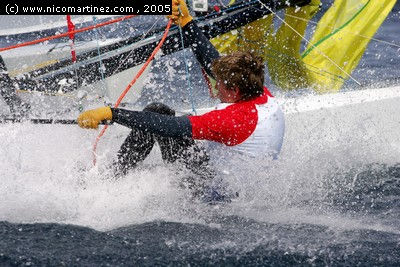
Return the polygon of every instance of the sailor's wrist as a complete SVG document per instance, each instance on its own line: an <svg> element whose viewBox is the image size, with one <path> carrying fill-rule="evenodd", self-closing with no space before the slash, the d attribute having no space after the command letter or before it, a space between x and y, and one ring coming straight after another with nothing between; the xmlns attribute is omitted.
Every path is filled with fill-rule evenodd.
<svg viewBox="0 0 400 267"><path fill-rule="evenodd" d="M189 15L181 18L181 27L184 28L185 26L193 21L193 17Z"/></svg>
<svg viewBox="0 0 400 267"><path fill-rule="evenodd" d="M119 109L110 107L111 111L112 117L111 121L115 121L117 119L118 115L118 110Z"/></svg>
<svg viewBox="0 0 400 267"><path fill-rule="evenodd" d="M182 28L184 40L185 44L192 45L190 44L194 43L197 38L196 38L201 31L196 22L192 20L193 21L191 21L183 27Z"/></svg>
<svg viewBox="0 0 400 267"><path fill-rule="evenodd" d="M184 30L190 30L195 26L193 25L197 25L195 21L193 19L191 20L185 24L185 25L181 27L183 31Z"/></svg>

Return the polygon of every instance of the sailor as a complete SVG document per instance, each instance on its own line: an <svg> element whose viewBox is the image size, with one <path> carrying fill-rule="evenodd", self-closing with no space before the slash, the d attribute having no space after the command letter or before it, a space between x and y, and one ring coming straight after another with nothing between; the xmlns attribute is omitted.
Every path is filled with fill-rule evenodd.
<svg viewBox="0 0 400 267"><path fill-rule="evenodd" d="M101 121L108 120L128 127L133 129L122 145L118 154L118 159L115 165L117 172L124 174L142 162L150 152L155 142L159 144L163 160L170 163L178 163L193 172L195 178L189 178L186 182L196 195L213 200L222 200L226 197L209 186L216 175L213 162L221 159L221 151L227 151L226 155L245 155L250 157L261 158L267 156L276 158L280 151L283 140L284 130L284 115L275 99L264 85L264 65L262 60L250 52L236 52L232 54L221 56L204 35L192 19L184 0L173 0L172 15L168 16L176 24L182 27L185 44L190 45L197 59L206 71L216 82L217 97L221 102L215 109L202 115L195 115L175 116L175 112L166 105L159 103L153 103L145 107L143 111L134 111L117 108L103 107L86 111L78 116L78 125L83 128L97 128Z"/></svg>

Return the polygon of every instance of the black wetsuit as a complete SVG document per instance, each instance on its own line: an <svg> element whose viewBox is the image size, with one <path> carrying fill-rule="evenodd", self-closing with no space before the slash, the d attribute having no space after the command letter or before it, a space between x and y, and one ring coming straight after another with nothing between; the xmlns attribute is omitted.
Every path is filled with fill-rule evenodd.
<svg viewBox="0 0 400 267"><path fill-rule="evenodd" d="M186 168L190 169L196 177L191 177L187 179L188 187L192 188L196 193L201 193L208 180L212 179L214 175L208 164L209 159L203 147L197 143L192 138L192 126L187 116L175 117L175 111L163 104L159 103L153 103L145 107L144 111L133 111L117 108L112 110L112 121L133 129L122 145L118 153L118 160L116 164L116 168L118 173L124 174L146 158L152 149L155 142L158 142L161 152L164 161L170 163L175 162L182 163ZM192 21L183 27L183 33L185 46L190 46L198 60L209 76L213 76L210 69L213 60L219 57L218 52L203 34L196 24Z"/></svg>

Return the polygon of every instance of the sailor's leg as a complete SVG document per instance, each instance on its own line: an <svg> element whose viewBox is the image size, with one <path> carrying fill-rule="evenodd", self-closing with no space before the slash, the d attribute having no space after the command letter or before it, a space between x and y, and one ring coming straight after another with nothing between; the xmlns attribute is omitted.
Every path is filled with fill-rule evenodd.
<svg viewBox="0 0 400 267"><path fill-rule="evenodd" d="M209 158L204 148L197 142L190 138L169 138L158 136L154 136L155 140L158 142L164 162L171 163L178 163L177 167L180 165L190 170L192 174L185 178L183 182L196 194L203 191L204 185L210 181L215 176L208 164ZM152 103L143 110L173 116L175 116L175 111L161 103Z"/></svg>
<svg viewBox="0 0 400 267"><path fill-rule="evenodd" d="M198 143L191 139L187 138L178 139L172 138L166 138L158 136L155 136L156 141L159 143L162 155L163 160L169 163L172 163L178 161L184 163L190 169L195 168L208 164L209 158L204 148Z"/></svg>
<svg viewBox="0 0 400 267"><path fill-rule="evenodd" d="M165 162L172 163L178 160L186 165L190 169L195 169L200 166L207 165L209 158L205 150L201 145L190 138L170 138L158 136L154 136L155 139L159 144L162 155L162 157ZM173 116L175 116L175 111L165 105L161 103L152 103L143 110Z"/></svg>
<svg viewBox="0 0 400 267"><path fill-rule="evenodd" d="M209 157L204 148L198 143L191 139L178 139L166 138L155 136L155 138L159 145L162 155L163 161L170 163L178 163L177 167L181 166L191 171L190 174L184 177L181 182L182 186L190 189L195 197L201 197L204 193L205 189L212 181L215 175L212 169L209 165Z"/></svg>
<svg viewBox="0 0 400 267"><path fill-rule="evenodd" d="M117 174L122 174L124 175L130 170L137 166L137 164L141 162L148 156L152 149L155 141L151 134L140 131L133 129L125 140L121 146L117 156L118 158L116 163L114 163L114 167Z"/></svg>
<svg viewBox="0 0 400 267"><path fill-rule="evenodd" d="M210 158L202 144L191 139L178 139L166 138L155 136L156 141L159 143L162 154L163 160L170 163L178 163L177 166L183 166L191 172L181 180L181 185L186 188L190 189L192 196L203 201L208 203L223 202L230 202L232 198L238 197L238 192L231 192L220 176L219 179L214 169L210 166L209 162Z"/></svg>
<svg viewBox="0 0 400 267"><path fill-rule="evenodd" d="M238 193L229 191L223 181L217 177L215 170L209 165L209 157L204 148L200 143L190 139L180 139L164 138L155 136L156 141L159 143L162 155L164 161L172 163L178 163L177 166L182 166L191 171L181 181L181 186L190 190L193 197L208 203L221 202L230 202L232 198L237 197Z"/></svg>
<svg viewBox="0 0 400 267"><path fill-rule="evenodd" d="M121 174L124 175L130 170L137 166L137 164L143 161L149 154L154 146L155 140L152 134L143 132L133 128L131 132L128 136L123 143L118 153L118 160L114 163L114 167L117 174ZM164 104L158 103L152 103L145 107L144 110L145 111L155 112L163 114L173 115L176 113Z"/></svg>

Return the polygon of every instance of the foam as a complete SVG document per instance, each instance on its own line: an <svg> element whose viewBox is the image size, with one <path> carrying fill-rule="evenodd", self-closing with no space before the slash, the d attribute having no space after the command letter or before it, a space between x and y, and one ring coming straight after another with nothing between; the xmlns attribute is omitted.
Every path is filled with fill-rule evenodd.
<svg viewBox="0 0 400 267"><path fill-rule="evenodd" d="M0 220L29 223L42 222L68 223L87 226L101 230L106 230L128 225L160 220L205 223L215 216L226 215L244 216L262 221L294 223L301 222L329 225L330 209L317 204L331 190L339 190L329 186L331 179L341 179L350 171L372 163L395 164L400 156L398 129L400 125L398 115L398 99L385 98L378 101L330 108L320 108L288 114L286 135L282 153L278 161L254 160L248 162L234 174L224 177L234 190L240 191L240 197L231 204L215 206L194 202L188 199L188 192L179 188L177 184L180 178L173 169L162 164L159 153L156 148L145 164L150 167L131 172L123 179L115 181L106 167L115 159L118 148L129 130L117 125L112 126L100 143L98 149L98 166L92 167L91 148L98 131L84 130L76 126L19 124L0 124L0 175L2 182L0 189ZM374 225L355 221L365 218L357 218L349 223L344 215L335 213L337 223L341 222L345 226L392 230L378 223ZM315 205L323 209L316 214L310 211ZM293 213L294 208L301 211ZM342 184L347 187L347 180Z"/></svg>

